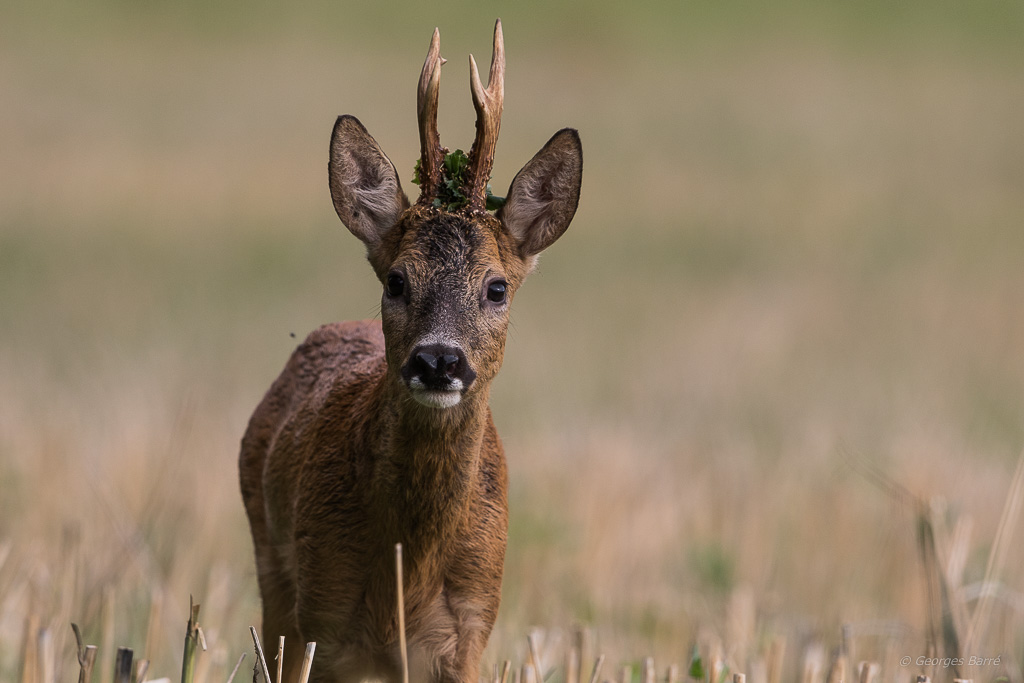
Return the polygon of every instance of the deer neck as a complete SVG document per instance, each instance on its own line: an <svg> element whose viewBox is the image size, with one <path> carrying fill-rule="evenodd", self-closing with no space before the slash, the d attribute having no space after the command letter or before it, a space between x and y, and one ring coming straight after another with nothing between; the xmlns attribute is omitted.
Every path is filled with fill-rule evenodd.
<svg viewBox="0 0 1024 683"><path fill-rule="evenodd" d="M484 434L490 419L487 387L481 387L456 406L444 410L425 407L413 402L397 378L385 377L384 404L392 407L378 413L384 421L380 454L376 467L374 502L379 508L389 542L403 542L408 558L426 560L446 547L458 532L469 511L472 493L476 488Z"/></svg>

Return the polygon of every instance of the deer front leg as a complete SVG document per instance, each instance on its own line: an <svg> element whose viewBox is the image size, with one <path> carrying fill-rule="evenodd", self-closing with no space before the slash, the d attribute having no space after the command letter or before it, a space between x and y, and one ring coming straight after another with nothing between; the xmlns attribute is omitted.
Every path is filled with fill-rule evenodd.
<svg viewBox="0 0 1024 683"><path fill-rule="evenodd" d="M496 607L476 593L465 595L452 588L446 587L439 599L444 603L443 611L447 619L436 619L436 624L444 635L436 640L441 646L435 653L435 675L429 679L437 683L478 683L480 676L480 660L491 630ZM440 632L435 632L436 636L442 636Z"/></svg>

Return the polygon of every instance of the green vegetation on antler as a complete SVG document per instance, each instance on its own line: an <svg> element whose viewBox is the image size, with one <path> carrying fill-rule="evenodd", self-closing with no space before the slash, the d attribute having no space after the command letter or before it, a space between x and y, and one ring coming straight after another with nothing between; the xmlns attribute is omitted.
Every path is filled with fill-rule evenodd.
<svg viewBox="0 0 1024 683"><path fill-rule="evenodd" d="M468 204L469 200L463 191L466 180L465 174L469 163L469 158L463 150L458 149L445 154L443 166L443 182L438 189L438 196L434 198L433 203L434 208L443 208L448 211L453 211L463 208ZM486 187L486 208L490 211L495 211L503 206L506 198L493 195L489 183ZM421 185L420 159L417 159L414 169L413 184Z"/></svg>

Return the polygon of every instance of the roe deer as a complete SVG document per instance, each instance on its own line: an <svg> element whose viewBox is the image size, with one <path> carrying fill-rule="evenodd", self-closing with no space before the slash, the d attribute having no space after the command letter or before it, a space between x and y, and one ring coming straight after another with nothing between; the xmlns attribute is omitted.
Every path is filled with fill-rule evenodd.
<svg viewBox="0 0 1024 683"><path fill-rule="evenodd" d="M507 530L507 475L503 450L488 407L490 385L502 362L511 301L541 251L563 234L577 210L582 174L582 151L577 131L563 128L516 174L503 207L491 214L486 207L487 191L503 105L504 51L500 20L495 28L488 88L482 86L475 62L470 56L471 89L477 116L475 141L462 172L448 166L436 127L440 71L439 32L435 29L419 83L417 103L421 151L417 173L422 192L413 206L404 195L394 166L356 117L340 116L330 142L329 183L335 209L345 226L366 245L368 258L383 288L380 320L329 324L311 333L295 352L254 413L242 442L239 462L241 487L254 541L266 644L286 635L286 680L295 680L304 641L318 642L311 677L316 681L401 680L394 560L394 544L402 542L406 622L413 681L478 681L480 658L498 612Z"/></svg>

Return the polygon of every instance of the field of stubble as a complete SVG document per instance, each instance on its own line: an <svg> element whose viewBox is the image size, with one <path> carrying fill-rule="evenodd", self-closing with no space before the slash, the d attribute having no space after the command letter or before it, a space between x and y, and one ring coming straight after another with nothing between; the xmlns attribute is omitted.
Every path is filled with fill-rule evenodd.
<svg viewBox="0 0 1024 683"><path fill-rule="evenodd" d="M579 623L591 627L591 654L605 653L609 680L646 656L687 667L694 645L763 683L783 643L782 679L799 681L807 653L823 652L820 679L843 630L849 659L885 662L884 681L908 681L923 667L890 662L927 653L929 567L918 548L923 519L935 530L937 565L948 583L962 642L974 614L983 615L967 656L1001 656L1001 666L974 669L977 680L1020 679L1024 650L1024 546L1011 485L1024 442L1024 16L1013 3L869 3L831 10L799 1L768 8L708 3L550 7L534 1L499 9L479 3L381 9L303 2L289 9L185 3L173 9L122 2L32 4L18 0L0 11L0 680L20 680L26 632L48 627L59 681L77 676L70 622L79 622L89 642L129 646L152 661L150 677L178 677L189 594L200 603L207 644L199 669L207 681L223 681L260 617L248 534L236 481L237 448L246 420L299 338L325 321L376 316L381 288L331 206L324 169L334 116L357 114L398 167L408 193L416 151L415 83L432 28L439 25L445 57L439 126L444 144L468 148L474 130L465 55L485 61L495 14L503 18L508 59L505 112L492 183L499 195L522 164L562 125L579 127L585 150L583 196L576 220L517 297L504 365L491 402L509 459L512 510L503 604L486 662L523 661L530 627L541 627L552 667Z"/></svg>

